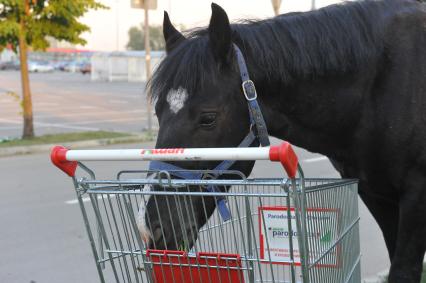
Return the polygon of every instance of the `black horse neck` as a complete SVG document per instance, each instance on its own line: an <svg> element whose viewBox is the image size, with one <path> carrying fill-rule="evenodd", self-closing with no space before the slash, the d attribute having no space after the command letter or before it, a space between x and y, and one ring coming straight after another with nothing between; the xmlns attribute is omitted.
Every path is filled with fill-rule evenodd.
<svg viewBox="0 0 426 283"><path fill-rule="evenodd" d="M250 74L256 85L260 102L270 134L276 137L288 140L296 145L301 146L309 150L329 155L340 155L350 145L361 115L360 105L364 95L368 95L378 74L383 52L382 35L386 20L386 10L391 9L380 2L373 1L360 4L358 3L336 6L310 13L278 17L273 19L245 25L236 25L234 29L238 43L242 48L246 58Z"/></svg>
<svg viewBox="0 0 426 283"><path fill-rule="evenodd" d="M325 78L314 81L306 81L302 80L290 87L284 87L278 83L274 84L267 82L256 83L258 86L259 100L270 135L282 139L288 140L293 144L307 149L313 152L317 152L337 158L344 155L352 144L361 116L360 105L364 94L363 90L368 90L372 86L374 75L359 75L360 78L349 76L332 79ZM269 94L264 96L261 94Z"/></svg>

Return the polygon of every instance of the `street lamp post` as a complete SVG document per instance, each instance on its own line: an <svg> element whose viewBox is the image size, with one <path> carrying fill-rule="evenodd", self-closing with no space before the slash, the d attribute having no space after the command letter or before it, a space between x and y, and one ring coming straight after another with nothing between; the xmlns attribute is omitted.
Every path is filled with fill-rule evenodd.
<svg viewBox="0 0 426 283"><path fill-rule="evenodd" d="M148 81L151 77L151 64L150 45L149 24L149 18L148 1L144 0L144 11L145 15L144 20L144 34L145 52L145 56L146 76L146 80L148 83ZM152 107L150 102L148 98L149 96L147 88L145 88L145 90L147 97L147 112L148 118L147 116L148 130L151 135L152 127Z"/></svg>
<svg viewBox="0 0 426 283"><path fill-rule="evenodd" d="M149 9L157 9L157 0L130 0L131 6L133 8L140 9L144 9L144 34L145 56L146 78L147 83L151 76L151 63L150 46L149 23ZM147 105L147 114L148 132L151 133L152 131L152 109L151 102L149 99L148 89L145 88L146 99Z"/></svg>
<svg viewBox="0 0 426 283"><path fill-rule="evenodd" d="M116 0L116 51L120 50L119 49L119 0Z"/></svg>
<svg viewBox="0 0 426 283"><path fill-rule="evenodd" d="M279 15L279 12L282 0L271 0L275 16Z"/></svg>

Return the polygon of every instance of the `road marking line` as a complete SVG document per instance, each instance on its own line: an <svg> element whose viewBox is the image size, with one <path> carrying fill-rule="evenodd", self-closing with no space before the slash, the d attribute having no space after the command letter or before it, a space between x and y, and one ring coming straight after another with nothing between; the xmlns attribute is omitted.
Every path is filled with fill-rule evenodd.
<svg viewBox="0 0 426 283"><path fill-rule="evenodd" d="M19 102L15 101L0 101L0 104L4 106L9 105L15 105L19 106Z"/></svg>
<svg viewBox="0 0 426 283"><path fill-rule="evenodd" d="M36 121L35 125L37 126L48 127L52 127L68 129L84 130L93 131L98 131L101 129L99 128L93 127L89 127L75 126L63 124L55 124L41 123L37 123Z"/></svg>
<svg viewBox="0 0 426 283"><path fill-rule="evenodd" d="M316 162L327 161L328 159L327 157L323 156L321 157L311 158L303 160L303 162L308 163L312 163Z"/></svg>
<svg viewBox="0 0 426 283"><path fill-rule="evenodd" d="M6 117L10 117L8 115L9 112L12 112L16 114L19 114L19 112L16 112L17 110L22 111L22 108L18 105L15 106L17 107L7 107L7 109L2 109L2 116Z"/></svg>
<svg viewBox="0 0 426 283"><path fill-rule="evenodd" d="M74 126L70 126L59 124L60 125L50 124L52 125L46 124L41 124L36 122L33 124L39 128L53 127L57 128L68 129L82 130L93 131L99 131L100 129L101 128L88 127ZM0 127L0 130L11 130L22 129L22 126L14 126L16 127L11 126L9 127Z"/></svg>
<svg viewBox="0 0 426 283"><path fill-rule="evenodd" d="M108 100L109 103L120 104L127 104L130 102L123 100Z"/></svg>
<svg viewBox="0 0 426 283"><path fill-rule="evenodd" d="M21 121L13 120L0 118L0 122L15 124L20 124L23 122Z"/></svg>
<svg viewBox="0 0 426 283"><path fill-rule="evenodd" d="M109 122L120 122L139 121L144 121L147 119L144 117L138 117L134 118L122 118L114 119L98 120L79 122L74 122L68 124L77 125L96 124L100 123Z"/></svg>
<svg viewBox="0 0 426 283"><path fill-rule="evenodd" d="M89 127L75 126L66 124L62 124L58 123L57 124L49 123L38 122L34 122L34 125L40 127L53 127L69 129L89 130L90 131L98 131L101 129L99 128ZM14 124L22 124L22 121L20 121L5 119L0 118L0 122L2 122Z"/></svg>
<svg viewBox="0 0 426 283"><path fill-rule="evenodd" d="M114 115L122 115L123 111L116 111L112 110L110 111L101 111L97 112L93 111L89 112L75 112L66 114L60 114L59 118L68 117L72 117L76 116L81 117L93 116L102 115L109 115L107 116ZM34 118L57 118L59 114L55 114L54 113L50 114L46 114L40 115L35 114ZM131 110L129 111L125 111L124 113L128 114L129 113L138 113L143 114L147 112L144 110ZM61 113L65 111L61 110ZM90 108L86 108L85 110L89 109Z"/></svg>
<svg viewBox="0 0 426 283"><path fill-rule="evenodd" d="M78 204L78 199L75 199L71 200L65 201L65 204L73 205L74 204ZM90 198L89 197L86 197L82 198L82 201L85 202L89 202L90 200ZM112 195L109 195L110 198L114 198L116 196L111 194ZM100 200L102 199L102 196L98 196L97 199Z"/></svg>
<svg viewBox="0 0 426 283"><path fill-rule="evenodd" d="M21 129L22 127L11 126L9 127L0 127L0 130L10 130Z"/></svg>
<svg viewBox="0 0 426 283"><path fill-rule="evenodd" d="M95 109L99 107L86 105L82 105L77 107L80 109Z"/></svg>
<svg viewBox="0 0 426 283"><path fill-rule="evenodd" d="M39 102L34 104L37 109L37 107L46 106L55 106L59 105L59 103L51 102Z"/></svg>

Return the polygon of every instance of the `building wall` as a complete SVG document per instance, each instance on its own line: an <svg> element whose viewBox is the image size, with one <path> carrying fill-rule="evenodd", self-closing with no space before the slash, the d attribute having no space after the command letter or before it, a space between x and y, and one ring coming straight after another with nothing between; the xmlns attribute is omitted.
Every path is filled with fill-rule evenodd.
<svg viewBox="0 0 426 283"><path fill-rule="evenodd" d="M18 58L17 54L12 51L8 49L4 49L0 54L0 61L9 61L18 60Z"/></svg>
<svg viewBox="0 0 426 283"><path fill-rule="evenodd" d="M92 81L117 81L140 82L146 81L145 55L145 51L128 51L126 52L109 52L95 53L91 59L91 77ZM166 53L156 51L158 52L151 52L151 70L154 70Z"/></svg>

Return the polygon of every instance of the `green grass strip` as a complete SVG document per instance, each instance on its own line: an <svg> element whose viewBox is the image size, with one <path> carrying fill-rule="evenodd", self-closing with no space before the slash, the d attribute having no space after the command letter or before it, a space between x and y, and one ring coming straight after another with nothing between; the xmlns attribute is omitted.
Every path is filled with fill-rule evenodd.
<svg viewBox="0 0 426 283"><path fill-rule="evenodd" d="M29 139L0 140L0 148L5 147L26 146L44 144L51 144L67 142L71 142L88 140L107 139L113 138L128 137L132 134L115 132L99 131L91 131L89 132L84 132L68 133L45 135L36 137Z"/></svg>

